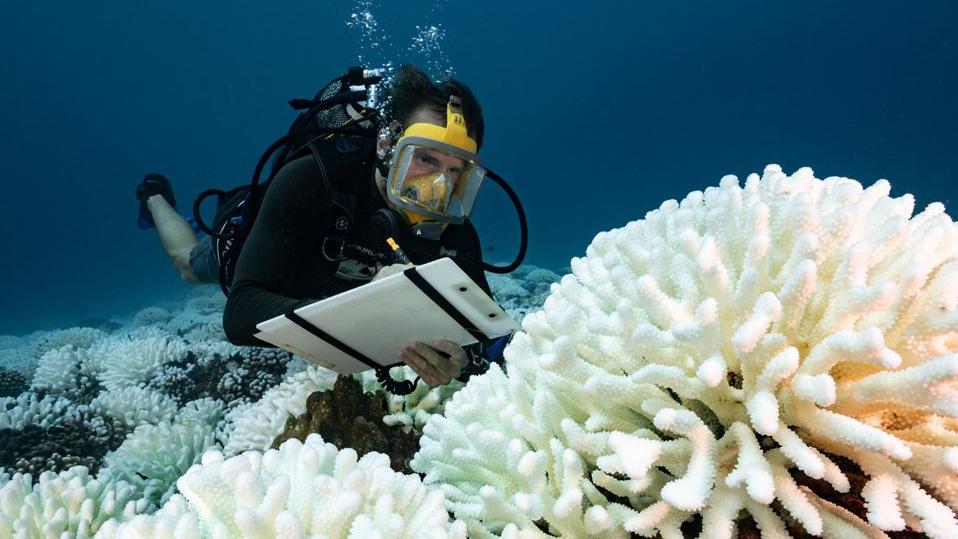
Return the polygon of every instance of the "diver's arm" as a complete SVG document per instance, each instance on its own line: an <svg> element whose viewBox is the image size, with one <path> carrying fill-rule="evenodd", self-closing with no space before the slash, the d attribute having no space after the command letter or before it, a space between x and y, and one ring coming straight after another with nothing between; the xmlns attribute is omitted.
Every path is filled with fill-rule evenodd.
<svg viewBox="0 0 958 539"><path fill-rule="evenodd" d="M324 210L328 207L327 194L315 177L315 166L311 157L304 157L291 162L280 170L269 186L257 218L236 263L234 282L225 307L223 321L224 331L229 341L237 345L260 346L274 346L253 337L258 323L323 298L305 298L297 293L305 279L303 260L315 246L320 244L329 220Z"/></svg>

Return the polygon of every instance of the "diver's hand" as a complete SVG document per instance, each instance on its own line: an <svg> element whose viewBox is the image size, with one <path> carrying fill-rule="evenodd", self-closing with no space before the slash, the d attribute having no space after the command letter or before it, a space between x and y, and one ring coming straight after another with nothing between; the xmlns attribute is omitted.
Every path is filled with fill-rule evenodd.
<svg viewBox="0 0 958 539"><path fill-rule="evenodd" d="M428 344L421 342L411 342L400 348L399 357L417 373L424 382L433 387L443 385L458 377L468 362L465 350L454 342L442 339L437 339Z"/></svg>

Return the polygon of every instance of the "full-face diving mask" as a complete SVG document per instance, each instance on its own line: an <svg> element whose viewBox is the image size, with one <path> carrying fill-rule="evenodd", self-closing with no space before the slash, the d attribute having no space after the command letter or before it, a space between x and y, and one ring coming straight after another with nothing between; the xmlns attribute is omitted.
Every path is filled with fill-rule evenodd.
<svg viewBox="0 0 958 539"><path fill-rule="evenodd" d="M487 172L478 162L476 142L468 136L459 98L451 95L447 107L446 127L427 123L417 123L409 126L394 147L387 183L387 198L401 210L417 235L438 237L447 224L461 224L470 215L483 179Z"/></svg>

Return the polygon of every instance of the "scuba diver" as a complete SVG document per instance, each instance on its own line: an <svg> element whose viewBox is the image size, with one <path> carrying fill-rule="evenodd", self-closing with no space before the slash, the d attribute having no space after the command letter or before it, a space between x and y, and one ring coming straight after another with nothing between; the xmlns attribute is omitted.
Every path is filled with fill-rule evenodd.
<svg viewBox="0 0 958 539"><path fill-rule="evenodd" d="M381 70L354 68L322 89L313 100L294 100L289 103L302 112L285 136L272 145L259 161L251 185L229 191L208 190L195 201L192 220L179 215L169 181L160 174L147 174L135 193L140 204L139 227L157 229L161 245L187 283L219 283L227 295L222 326L229 341L237 345L273 346L255 337L257 323L367 283L405 263L422 263L448 256L492 298L484 270L506 273L520 266L527 242L524 212L514 192L498 175L479 164L477 153L483 142L484 124L480 104L467 86L451 77L437 84L415 66L403 65L392 81L382 81ZM427 385L436 386L484 372L491 361L501 362L508 335L464 347L447 340L408 343L398 351L398 359L410 366ZM518 257L505 268L483 263L479 237L469 218L482 182L487 176L500 184L513 201L523 230ZM204 197L217 196L217 215L208 227L199 213ZM272 169L265 183L258 180L272 157Z"/></svg>

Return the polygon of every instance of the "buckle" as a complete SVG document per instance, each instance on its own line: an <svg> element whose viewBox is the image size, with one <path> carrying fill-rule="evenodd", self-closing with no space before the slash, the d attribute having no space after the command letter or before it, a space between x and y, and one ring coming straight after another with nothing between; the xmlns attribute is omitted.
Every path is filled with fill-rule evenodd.
<svg viewBox="0 0 958 539"><path fill-rule="evenodd" d="M342 259L345 246L346 243L345 238L340 237L336 238L327 236L322 242L321 251L324 257L329 261L334 262ZM338 242L338 252L334 257L328 254L328 244L331 240Z"/></svg>

